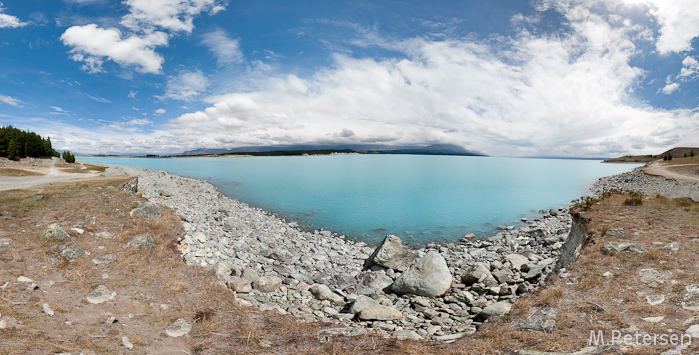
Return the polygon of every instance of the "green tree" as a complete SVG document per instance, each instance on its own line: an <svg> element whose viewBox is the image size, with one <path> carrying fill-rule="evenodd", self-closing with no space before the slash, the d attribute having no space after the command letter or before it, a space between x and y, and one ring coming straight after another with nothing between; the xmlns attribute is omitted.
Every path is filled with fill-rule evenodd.
<svg viewBox="0 0 699 355"><path fill-rule="evenodd" d="M18 150L17 145L15 139L11 139L8 146L8 159L12 160L16 160L18 156Z"/></svg>
<svg viewBox="0 0 699 355"><path fill-rule="evenodd" d="M690 151L690 157L694 157L694 151L692 151L694 150Z"/></svg>
<svg viewBox="0 0 699 355"><path fill-rule="evenodd" d="M68 151L64 151L63 155L63 159L68 163L75 163L75 156Z"/></svg>

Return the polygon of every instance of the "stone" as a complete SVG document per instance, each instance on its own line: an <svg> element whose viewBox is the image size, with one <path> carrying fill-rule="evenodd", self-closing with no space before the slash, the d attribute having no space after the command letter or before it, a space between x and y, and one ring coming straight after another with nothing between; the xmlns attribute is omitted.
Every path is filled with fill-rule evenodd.
<svg viewBox="0 0 699 355"><path fill-rule="evenodd" d="M363 310L380 304L376 302L376 301L367 296L361 295L356 298L356 299L349 308L349 312L353 314L359 313Z"/></svg>
<svg viewBox="0 0 699 355"><path fill-rule="evenodd" d="M75 261L78 257L82 257L86 255L86 251L81 248L75 245L71 245L64 249L59 253L60 257L64 260L71 261Z"/></svg>
<svg viewBox="0 0 699 355"><path fill-rule="evenodd" d="M510 281L513 275L514 275L510 269L497 269L491 272L491 273L494 278L500 283L504 283Z"/></svg>
<svg viewBox="0 0 699 355"><path fill-rule="evenodd" d="M699 338L699 325L692 325L686 330L685 334L686 334L693 338Z"/></svg>
<svg viewBox="0 0 699 355"><path fill-rule="evenodd" d="M54 312L49 305L50 304L44 303L42 309L43 307L43 311L50 316L53 316L54 314Z"/></svg>
<svg viewBox="0 0 699 355"><path fill-rule="evenodd" d="M681 247L681 243L679 242L672 242L665 245L664 248L670 249L673 251L678 251L680 248Z"/></svg>
<svg viewBox="0 0 699 355"><path fill-rule="evenodd" d="M480 315L484 318L489 318L495 316L501 316L509 312L512 306L512 304L508 302L504 301L500 301L487 306L481 311Z"/></svg>
<svg viewBox="0 0 699 355"><path fill-rule="evenodd" d="M363 309L359 314L358 317L361 320L374 320L385 321L394 320L402 318L402 313L396 309L392 307L380 305L376 305L368 308Z"/></svg>
<svg viewBox="0 0 699 355"><path fill-rule="evenodd" d="M461 338L466 334L464 333L455 333L453 334L443 335L435 337L435 340L446 343L451 343Z"/></svg>
<svg viewBox="0 0 699 355"><path fill-rule="evenodd" d="M248 293L252 292L252 286L249 281L242 279L239 277L232 277L227 281L226 282L226 286L227 286L233 291L243 293Z"/></svg>
<svg viewBox="0 0 699 355"><path fill-rule="evenodd" d="M40 234L40 238L47 240L54 241L67 241L71 239L69 235L62 229L58 223L54 223L47 226Z"/></svg>
<svg viewBox="0 0 699 355"><path fill-rule="evenodd" d="M537 266L532 268L524 275L524 279L528 281L531 281L538 278L542 276L543 268L539 266Z"/></svg>
<svg viewBox="0 0 699 355"><path fill-rule="evenodd" d="M163 212L162 208L156 204L151 202L146 202L141 204L131 211L129 215L133 216L149 219L157 218L161 216Z"/></svg>
<svg viewBox="0 0 699 355"><path fill-rule="evenodd" d="M420 340L423 338L413 330L401 329L403 330L398 330L393 333L393 336L398 339L401 340L411 339L416 340Z"/></svg>
<svg viewBox="0 0 699 355"><path fill-rule="evenodd" d="M392 235L387 235L384 239L377 247L369 258L370 262L384 267L401 271L405 271L413 263L417 256L409 249L403 245L401 240L399 237Z"/></svg>
<svg viewBox="0 0 699 355"><path fill-rule="evenodd" d="M531 316L524 322L517 325L516 328L521 329L544 332L552 332L556 322L555 319L560 310L550 307L545 307L539 309Z"/></svg>
<svg viewBox="0 0 699 355"><path fill-rule="evenodd" d="M114 254L104 254L106 255L101 255L96 257L92 259L93 263L98 264L105 264L109 263L114 262L117 260L117 256Z"/></svg>
<svg viewBox="0 0 699 355"><path fill-rule="evenodd" d="M606 235L608 235L614 237L619 237L627 235L629 232L622 228L619 228L615 229L611 229L607 230Z"/></svg>
<svg viewBox="0 0 699 355"><path fill-rule="evenodd" d="M149 249L153 249L157 248L151 235L145 234L140 234L135 236L134 236L132 240L128 243L128 247L136 250Z"/></svg>
<svg viewBox="0 0 699 355"><path fill-rule="evenodd" d="M683 301L681 304L682 308L690 311L695 312L699 311L699 302L693 301Z"/></svg>
<svg viewBox="0 0 699 355"><path fill-rule="evenodd" d="M123 338L122 336L122 343L127 349L132 350L134 346L129 340L128 337L124 336Z"/></svg>
<svg viewBox="0 0 699 355"><path fill-rule="evenodd" d="M509 254L504 257L506 262L509 262L512 268L517 270L521 270L521 266L528 263L529 259L526 257L522 255L516 254Z"/></svg>
<svg viewBox="0 0 699 355"><path fill-rule="evenodd" d="M252 283L252 287L257 290L261 292L266 293L272 292L280 288L282 281L281 277L273 276L263 276L260 277Z"/></svg>
<svg viewBox="0 0 699 355"><path fill-rule="evenodd" d="M183 318L179 318L168 326L166 330L166 334L171 337L177 337L185 335L190 332L192 328L192 324Z"/></svg>
<svg viewBox="0 0 699 355"><path fill-rule="evenodd" d="M688 294L687 296L690 297L699 298L699 284L692 284L684 287L687 290Z"/></svg>
<svg viewBox="0 0 699 355"><path fill-rule="evenodd" d="M665 300L665 296L663 295L653 295L649 296L646 296L647 302L649 304L653 306L658 305L664 302Z"/></svg>
<svg viewBox="0 0 699 355"><path fill-rule="evenodd" d="M393 279L382 273L367 271L362 275L363 279L362 284L369 287L373 288L377 290L383 290L389 286L393 283Z"/></svg>
<svg viewBox="0 0 699 355"><path fill-rule="evenodd" d="M397 278L392 286L392 291L396 293L410 293L422 296L431 297L435 297L443 295L450 289L453 281L453 277L450 272L445 259L438 251L429 251L424 257L420 259Z"/></svg>
<svg viewBox="0 0 699 355"><path fill-rule="evenodd" d="M171 197L172 195L169 191L162 189L158 191L159 196L166 197Z"/></svg>
<svg viewBox="0 0 699 355"><path fill-rule="evenodd" d="M491 275L489 267L485 264L480 262L476 262L468 267L464 273L462 273L461 278L462 283L469 285L479 281L483 277L493 276Z"/></svg>
<svg viewBox="0 0 699 355"><path fill-rule="evenodd" d="M624 252L630 252L645 253L648 251L635 243L623 243L613 242L608 244L603 247L604 249L609 251Z"/></svg>
<svg viewBox="0 0 699 355"><path fill-rule="evenodd" d="M321 284L314 284L309 290L317 300L328 300L335 304L340 305L345 303L344 299L345 298L331 291L328 286Z"/></svg>
<svg viewBox="0 0 699 355"><path fill-rule="evenodd" d="M658 316L654 317L646 317L641 319L647 322L654 323L658 323L664 319L666 317L662 316Z"/></svg>
<svg viewBox="0 0 699 355"><path fill-rule="evenodd" d="M104 284L98 286L92 291L88 294L87 299L89 303L95 304L99 304L107 301L112 299L116 296L116 292L112 290Z"/></svg>
<svg viewBox="0 0 699 355"><path fill-rule="evenodd" d="M35 281L31 279L24 276L19 276L17 279L18 282L29 283L31 283Z"/></svg>
<svg viewBox="0 0 699 355"><path fill-rule="evenodd" d="M639 271L640 281L645 284L649 284L655 282L660 283L664 283L664 280L672 277L672 272L666 271L661 272L654 269L641 269Z"/></svg>

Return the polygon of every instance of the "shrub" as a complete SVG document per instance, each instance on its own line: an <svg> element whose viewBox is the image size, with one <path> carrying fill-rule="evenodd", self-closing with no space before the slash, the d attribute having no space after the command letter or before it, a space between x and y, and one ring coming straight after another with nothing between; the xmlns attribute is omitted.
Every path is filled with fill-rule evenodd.
<svg viewBox="0 0 699 355"><path fill-rule="evenodd" d="M63 154L63 159L68 163L75 163L75 156L68 151L64 151Z"/></svg>
<svg viewBox="0 0 699 355"><path fill-rule="evenodd" d="M631 192L628 198L624 201L624 205L631 206L641 206L643 202L642 199L642 194L641 194L637 192Z"/></svg>

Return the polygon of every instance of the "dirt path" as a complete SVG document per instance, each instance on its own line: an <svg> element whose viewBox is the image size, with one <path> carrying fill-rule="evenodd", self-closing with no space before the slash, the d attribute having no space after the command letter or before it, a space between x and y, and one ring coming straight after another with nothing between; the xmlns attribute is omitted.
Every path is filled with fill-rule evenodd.
<svg viewBox="0 0 699 355"><path fill-rule="evenodd" d="M98 173L70 173L62 171L56 166L58 159L53 159L48 168L48 172L43 176L37 176L15 177L0 176L0 191L25 188L45 184L69 181L89 179L94 178L101 175Z"/></svg>
<svg viewBox="0 0 699 355"><path fill-rule="evenodd" d="M681 181L699 182L699 177L695 175L693 176L682 174L678 172L669 170L671 169L668 168L684 166L683 164L666 165L659 162L653 162L648 166L643 169L644 172L650 175L662 176L666 178L669 178Z"/></svg>

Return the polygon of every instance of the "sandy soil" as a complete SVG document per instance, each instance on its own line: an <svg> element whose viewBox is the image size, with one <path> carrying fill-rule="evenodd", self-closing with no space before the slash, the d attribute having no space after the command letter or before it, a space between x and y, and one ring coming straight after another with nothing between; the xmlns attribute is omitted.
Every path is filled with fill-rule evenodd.
<svg viewBox="0 0 699 355"><path fill-rule="evenodd" d="M23 160L19 162L11 162L3 158L2 166L11 166L12 168L21 169L45 175L41 176L34 176L16 177L0 176L0 191L6 190L17 189L46 184L94 178L101 175L98 173L74 173L62 171L57 165L63 161L57 158L52 158L50 162L46 159L33 159ZM76 167L80 168L84 168L83 163L78 162Z"/></svg>

